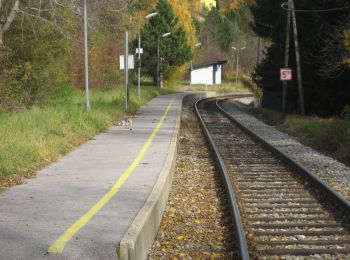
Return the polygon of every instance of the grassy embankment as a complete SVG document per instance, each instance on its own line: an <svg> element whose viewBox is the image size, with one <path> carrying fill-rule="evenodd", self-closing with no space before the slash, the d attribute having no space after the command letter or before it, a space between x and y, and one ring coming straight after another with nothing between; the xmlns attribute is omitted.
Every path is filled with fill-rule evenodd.
<svg viewBox="0 0 350 260"><path fill-rule="evenodd" d="M93 136L109 127L123 115L125 106L123 89L119 89L95 90L91 91L91 110L88 114L85 109L85 93L67 86L62 86L51 100L45 106L39 107L34 107L30 109L18 112L12 112L0 111L0 188L21 183L24 177L28 177L32 176L34 172L46 165L56 160L80 144L92 138ZM149 86L142 88L142 98L140 105L144 104L160 93L153 87ZM132 113L136 111L139 106L137 99L137 90L132 87L131 94L131 101L128 113Z"/></svg>
<svg viewBox="0 0 350 260"><path fill-rule="evenodd" d="M209 85L208 84L207 89L205 85L196 85L192 86L192 91L210 91L215 92L219 94L230 93L244 93L249 92L249 89L242 84L243 83L238 83L238 84L228 81L226 82L224 82L220 85Z"/></svg>
<svg viewBox="0 0 350 260"><path fill-rule="evenodd" d="M275 111L264 109L254 109L254 113L260 118L268 124L273 125L285 132L297 137L301 142L314 148L315 149L327 154L349 165L350 165L350 107L344 111L342 118L322 118L315 116L288 115L284 117L281 113Z"/></svg>

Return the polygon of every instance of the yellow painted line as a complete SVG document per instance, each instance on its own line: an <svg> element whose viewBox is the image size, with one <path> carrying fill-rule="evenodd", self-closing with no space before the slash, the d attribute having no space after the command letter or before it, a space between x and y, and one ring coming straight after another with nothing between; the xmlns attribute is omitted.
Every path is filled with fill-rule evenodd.
<svg viewBox="0 0 350 260"><path fill-rule="evenodd" d="M121 176L110 190L91 208L61 235L53 244L49 247L48 252L54 254L58 254L62 253L66 245L77 232L81 229L102 209L116 194L132 173L139 164L142 159L147 151L153 140L155 136L161 127L173 103L175 98L173 98L167 107L164 114L144 145L139 153L135 159L125 172Z"/></svg>

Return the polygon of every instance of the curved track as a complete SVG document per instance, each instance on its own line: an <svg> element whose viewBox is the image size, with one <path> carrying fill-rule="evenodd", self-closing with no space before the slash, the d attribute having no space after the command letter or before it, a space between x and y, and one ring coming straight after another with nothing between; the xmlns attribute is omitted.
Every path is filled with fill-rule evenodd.
<svg viewBox="0 0 350 260"><path fill-rule="evenodd" d="M207 99L197 102L196 107L197 115L220 167L226 182L226 186L231 202L232 213L240 241L241 259L292 259L298 257L330 259L350 259L350 233L349 224L350 208L348 202L311 175L300 166L276 151L266 143L262 144L256 137L246 133L250 131L245 129L222 111L216 99Z"/></svg>

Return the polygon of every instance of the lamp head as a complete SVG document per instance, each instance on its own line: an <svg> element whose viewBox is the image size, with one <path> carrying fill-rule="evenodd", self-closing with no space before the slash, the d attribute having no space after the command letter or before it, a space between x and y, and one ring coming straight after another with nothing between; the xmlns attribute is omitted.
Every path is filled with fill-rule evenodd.
<svg viewBox="0 0 350 260"><path fill-rule="evenodd" d="M168 33L165 33L161 36L164 38L169 36L170 34L171 36L171 32L166 32Z"/></svg>
<svg viewBox="0 0 350 260"><path fill-rule="evenodd" d="M146 16L145 15L145 19L149 19L157 15L159 13L155 12L152 12L154 13L151 13Z"/></svg>

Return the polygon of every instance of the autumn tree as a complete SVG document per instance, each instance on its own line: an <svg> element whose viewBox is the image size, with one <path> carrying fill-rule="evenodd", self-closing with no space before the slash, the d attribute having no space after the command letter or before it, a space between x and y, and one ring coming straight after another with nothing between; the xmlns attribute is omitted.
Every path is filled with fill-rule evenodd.
<svg viewBox="0 0 350 260"><path fill-rule="evenodd" d="M8 0L0 2L0 41L1 45L0 56L0 107L11 108L30 106L36 103L41 103L49 98L61 84L73 84L77 87L82 86L83 70L83 53L82 6L83 0L42 0L38 1L20 0ZM137 29L135 23L140 12L146 12L154 7L155 0L87 0L89 20L88 22L89 32L91 87L115 86L119 78L117 67L117 56L122 53L123 32L127 29L133 34Z"/></svg>
<svg viewBox="0 0 350 260"><path fill-rule="evenodd" d="M193 46L197 41L196 33L196 29L194 25L193 20L194 19L193 15L199 12L200 4L199 6L200 2L199 0L194 0L190 1L186 0L169 0L170 5L171 5L175 15L179 18L179 22L183 27L187 35L187 36L189 43Z"/></svg>
<svg viewBox="0 0 350 260"><path fill-rule="evenodd" d="M143 42L144 53L142 58L143 62L143 68L145 72L153 77L156 84L157 72L157 47L159 42L160 57L161 65L160 67L165 79L169 77L171 70L189 61L192 56L191 49L188 43L187 35L184 27L180 24L179 19L175 14L171 6L167 0L160 0L153 11L158 13L158 15L154 17L142 28L141 35ZM168 37L162 39L162 35L168 32L172 34ZM135 47L136 43L134 43Z"/></svg>
<svg viewBox="0 0 350 260"><path fill-rule="evenodd" d="M1 21L3 21L1 25L0 23L0 48L3 48L4 43L3 42L3 37L5 32L8 31L12 23L15 18L17 13L19 10L19 5L20 1L18 0L16 0L9 4L8 1L6 7L5 5L1 0L0 3L0 13Z"/></svg>

